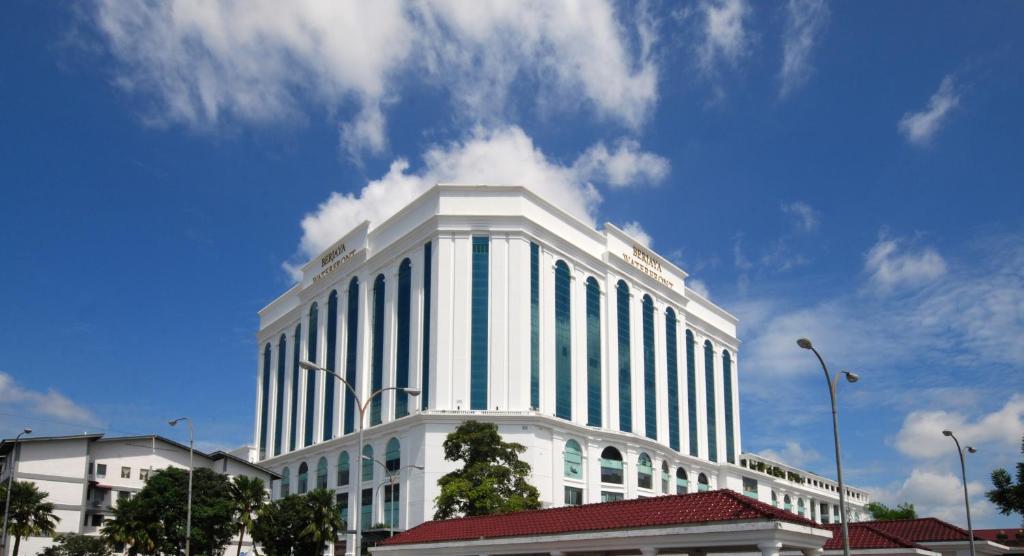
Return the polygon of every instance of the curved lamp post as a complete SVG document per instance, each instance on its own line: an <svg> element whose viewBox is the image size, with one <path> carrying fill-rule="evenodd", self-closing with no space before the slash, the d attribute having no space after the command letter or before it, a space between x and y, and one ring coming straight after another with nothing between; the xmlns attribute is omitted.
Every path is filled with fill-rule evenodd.
<svg viewBox="0 0 1024 556"><path fill-rule="evenodd" d="M956 445L961 465L963 489L969 537L970 555L975 556L975 545L974 538L967 487L965 459L965 451L973 454L977 451L974 447L970 446L961 447L959 441L951 430L942 430L943 435L952 438Z"/></svg>
<svg viewBox="0 0 1024 556"><path fill-rule="evenodd" d="M194 441L194 430L192 420L188 417L180 417L180 418L169 420L168 424L173 427L182 421L187 421L189 429L189 466L188 483L187 506L186 534L185 547L185 556L191 556L190 551L191 521L192 497L193 467Z"/></svg>
<svg viewBox="0 0 1024 556"><path fill-rule="evenodd" d="M17 461L11 461L12 457L10 455L5 465L8 469L9 474L6 495L2 534L0 534L0 555L5 554L7 540L8 518L13 479L15 472L14 466ZM17 450L21 436L32 433L32 428L26 428L16 436L12 450L12 456Z"/></svg>
<svg viewBox="0 0 1024 556"><path fill-rule="evenodd" d="M363 402L354 387L343 377L335 372L307 360L303 360L298 363L301 368L312 371L321 371L343 383L355 399L358 412L359 430L357 452L360 456L360 467L357 480L358 500L360 505L355 514L355 538L353 554L360 556L361 540L361 531L360 526L362 491L362 478L361 469L365 414L373 398L389 390L399 391L414 397L420 395L420 390L415 388L385 387L372 392Z"/></svg>
<svg viewBox="0 0 1024 556"><path fill-rule="evenodd" d="M847 371L842 371L835 376L831 375L824 360L820 354L813 346L810 340L806 338L797 339L797 345L801 348L809 350L815 354L823 369L829 387L832 415L836 464L839 489L840 512L842 524L843 556L850 556L848 523L845 500L845 490L842 472L836 398L836 387L840 375L844 376L849 383L856 383L860 379L857 374Z"/></svg>
<svg viewBox="0 0 1024 556"><path fill-rule="evenodd" d="M361 459L372 461L377 464L382 466L385 471L387 480L378 485L376 490L379 492L380 488L390 485L394 486L397 479L400 474L402 469L413 469L424 470L423 466L409 464L393 471L388 469L385 464L374 458L363 455ZM393 535L395 518L394 511L394 504L392 504L391 515L388 516L389 520L389 537ZM392 502L394 495L392 489Z"/></svg>

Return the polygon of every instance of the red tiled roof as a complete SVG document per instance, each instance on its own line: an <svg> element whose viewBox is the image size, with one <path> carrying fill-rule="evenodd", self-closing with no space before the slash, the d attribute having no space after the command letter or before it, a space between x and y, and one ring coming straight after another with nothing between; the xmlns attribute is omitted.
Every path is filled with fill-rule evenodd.
<svg viewBox="0 0 1024 556"><path fill-rule="evenodd" d="M872 523L862 522L848 524L850 548L859 550L876 549L922 548L912 541L896 536L877 527ZM823 545L823 550L841 550L843 546L841 528L841 524L828 524L818 526L833 531L833 537Z"/></svg>
<svg viewBox="0 0 1024 556"><path fill-rule="evenodd" d="M707 492L608 502L519 512L501 515L473 517L426 522L386 541L385 545L411 544L519 536L551 535L577 532L682 525L692 525L715 522L761 520L784 521L803 525L816 526L812 521L729 490L717 490Z"/></svg>
<svg viewBox="0 0 1024 556"><path fill-rule="evenodd" d="M895 536L919 543L924 542L959 541L968 541L968 535L966 531L954 525L936 518L930 517L914 519L860 522L873 525L877 528ZM975 538L979 538L976 533Z"/></svg>
<svg viewBox="0 0 1024 556"><path fill-rule="evenodd" d="M1024 528L1010 529L988 529L974 530L975 536L990 541L1009 546L1020 546L1024 545ZM1001 534L1004 538L1000 538Z"/></svg>

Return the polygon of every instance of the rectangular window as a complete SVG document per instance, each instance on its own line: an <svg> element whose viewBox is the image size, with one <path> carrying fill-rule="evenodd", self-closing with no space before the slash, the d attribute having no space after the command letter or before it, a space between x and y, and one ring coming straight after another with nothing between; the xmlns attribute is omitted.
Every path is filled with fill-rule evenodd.
<svg viewBox="0 0 1024 556"><path fill-rule="evenodd" d="M121 469L121 478L128 479L130 479L131 475L131 468L126 466L122 466Z"/></svg>
<svg viewBox="0 0 1024 556"><path fill-rule="evenodd" d="M699 446L697 418L697 405L695 357L695 340L691 331L687 330L685 334L686 344L687 386L687 407L689 438L689 451L691 456L699 457Z"/></svg>
<svg viewBox="0 0 1024 556"><path fill-rule="evenodd" d="M140 469L139 472L139 479L143 481L147 481L149 477L149 474L150 470L148 469Z"/></svg>
<svg viewBox="0 0 1024 556"><path fill-rule="evenodd" d="M623 493L619 492L601 491L601 502L619 501L624 499Z"/></svg>
<svg viewBox="0 0 1024 556"><path fill-rule="evenodd" d="M670 307L666 312L666 364L668 383L669 433L669 442L671 449L680 451L680 439L679 416L680 411L678 391L678 362L675 312Z"/></svg>
<svg viewBox="0 0 1024 556"><path fill-rule="evenodd" d="M539 409L539 373L540 365L539 342L540 338L539 327L539 246L531 242L530 249L531 258L530 263L530 311L531 332L530 336L531 354L531 361L530 404L532 409Z"/></svg>
<svg viewBox="0 0 1024 556"><path fill-rule="evenodd" d="M130 498L130 492L126 491L117 491L117 502L119 503L123 500Z"/></svg>
<svg viewBox="0 0 1024 556"><path fill-rule="evenodd" d="M556 416L563 419L570 420L572 411L571 348L570 290L571 278L570 272L566 263L560 260L555 264L555 294L554 298L555 314L555 336Z"/></svg>
<svg viewBox="0 0 1024 556"><path fill-rule="evenodd" d="M372 521L373 515L373 488L366 488L362 492L360 523L361 530L369 529L373 525Z"/></svg>
<svg viewBox="0 0 1024 556"><path fill-rule="evenodd" d="M471 402L470 407L474 410L487 410L488 394L488 349L489 305L489 236L473 236L472 244L471 324L471 382L470 386Z"/></svg>
<svg viewBox="0 0 1024 556"><path fill-rule="evenodd" d="M96 464L96 476L99 478L105 478L106 476L107 467L106 464Z"/></svg>
<svg viewBox="0 0 1024 556"><path fill-rule="evenodd" d="M400 485L386 485L384 488L384 520L390 527L395 528L398 526L400 507Z"/></svg>
<svg viewBox="0 0 1024 556"><path fill-rule="evenodd" d="M89 462L88 465L88 474L90 475L94 475L94 464L93 462Z"/></svg>
<svg viewBox="0 0 1024 556"><path fill-rule="evenodd" d="M422 377L420 385L421 389L420 399L421 403L421 408L425 410L429 407L429 360L430 348L431 296L432 264L432 242L427 242L424 247L423 301L423 332L422 355Z"/></svg>
<svg viewBox="0 0 1024 556"><path fill-rule="evenodd" d="M600 291L597 281L592 277L587 280L586 297L587 356L588 426L602 427L601 339L600 308Z"/></svg>
<svg viewBox="0 0 1024 556"><path fill-rule="evenodd" d="M565 505L579 505L583 504L583 489L581 488L566 486L565 488L564 501Z"/></svg>
<svg viewBox="0 0 1024 556"><path fill-rule="evenodd" d="M346 528L348 528L350 520L349 515L349 492L342 492L337 494L336 495L336 507L341 518L345 523Z"/></svg>
<svg viewBox="0 0 1024 556"><path fill-rule="evenodd" d="M93 527L98 527L102 526L105 517L101 514L92 514L90 521L90 525Z"/></svg>
<svg viewBox="0 0 1024 556"><path fill-rule="evenodd" d="M616 288L617 304L617 332L618 354L618 370L619 390L618 394L619 406L619 429L624 432L632 432L631 368L630 329L630 295L628 286L623 281L619 281Z"/></svg>
<svg viewBox="0 0 1024 556"><path fill-rule="evenodd" d="M743 492L744 494L753 498L758 498L758 485L757 480L743 477Z"/></svg>

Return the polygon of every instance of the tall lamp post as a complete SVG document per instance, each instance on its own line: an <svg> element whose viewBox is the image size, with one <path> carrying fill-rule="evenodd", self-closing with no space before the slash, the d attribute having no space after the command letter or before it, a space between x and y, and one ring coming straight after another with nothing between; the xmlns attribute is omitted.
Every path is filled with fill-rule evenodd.
<svg viewBox="0 0 1024 556"><path fill-rule="evenodd" d="M172 428L182 421L187 421L189 428L189 466L188 483L187 506L186 532L185 549L185 556L191 556L190 551L191 521L192 499L193 465L194 443L194 430L192 420L188 417L181 417L167 422Z"/></svg>
<svg viewBox="0 0 1024 556"><path fill-rule="evenodd" d="M974 447L970 446L961 447L959 441L951 430L942 430L943 435L952 438L956 445L961 465L963 489L969 537L970 555L975 556L975 543L971 518L966 476L965 455L965 451L973 454L977 451Z"/></svg>
<svg viewBox="0 0 1024 556"><path fill-rule="evenodd" d="M6 495L2 533L0 536L0 556L6 553L7 540L8 518L13 479L15 472L16 457L12 462L10 455L5 465L8 469L9 474ZM23 435L32 433L32 428L26 428L16 436L12 450L16 454L19 444L20 439Z"/></svg>
<svg viewBox="0 0 1024 556"><path fill-rule="evenodd" d="M373 399L384 392L391 390L399 391L414 397L420 395L420 390L415 388L399 387L385 387L371 393L364 402L360 397L354 387L345 378L333 371L306 360L301 360L299 366L304 369L323 372L344 384L355 399L358 412L359 429L358 434L358 445L357 452L360 456L360 466L357 470L357 483L358 499L361 507L362 493L362 475L361 471L365 413ZM361 540L361 531L360 526L361 508L358 508L355 514L355 538L353 554L360 556Z"/></svg>
<svg viewBox="0 0 1024 556"><path fill-rule="evenodd" d="M377 490L379 493L380 488L390 485L392 488L392 493L391 498L393 503L394 493L393 488L398 477L399 477L401 470L409 468L413 469L424 470L424 466L414 465L407 465L393 471L389 469L385 464L376 459L364 455L361 459L372 461L377 464L382 466L385 471L387 480L378 485ZM392 502L392 508L388 517L389 527L389 537L393 535L395 519L394 510L394 505Z"/></svg>
<svg viewBox="0 0 1024 556"><path fill-rule="evenodd" d="M857 374L847 371L842 371L835 376L831 375L824 360L820 354L813 346L810 340L806 338L797 339L797 345L801 348L812 351L820 362L828 384L831 404L835 452L839 490L840 514L842 524L843 556L850 556L848 523L845 499L845 489L843 481L836 398L836 387L840 375L844 376L849 383L856 383L860 379Z"/></svg>

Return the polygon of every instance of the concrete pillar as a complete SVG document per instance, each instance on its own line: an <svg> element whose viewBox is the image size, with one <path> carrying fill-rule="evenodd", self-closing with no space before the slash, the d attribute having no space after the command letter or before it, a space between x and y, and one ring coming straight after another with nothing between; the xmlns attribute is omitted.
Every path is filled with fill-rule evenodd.
<svg viewBox="0 0 1024 556"><path fill-rule="evenodd" d="M761 551L761 556L779 556L782 544L781 542L775 541L765 542L757 544L759 550Z"/></svg>

